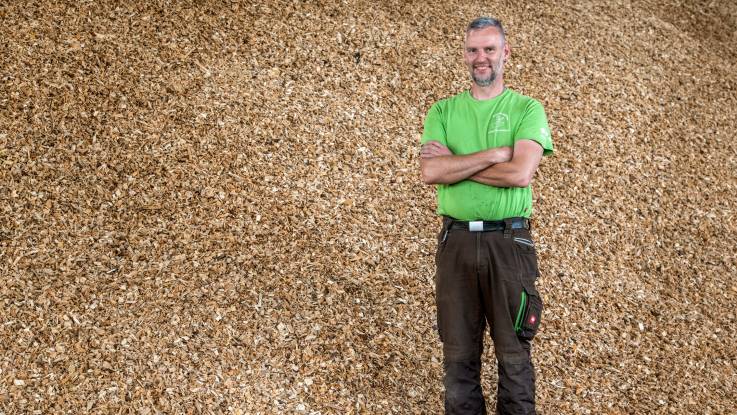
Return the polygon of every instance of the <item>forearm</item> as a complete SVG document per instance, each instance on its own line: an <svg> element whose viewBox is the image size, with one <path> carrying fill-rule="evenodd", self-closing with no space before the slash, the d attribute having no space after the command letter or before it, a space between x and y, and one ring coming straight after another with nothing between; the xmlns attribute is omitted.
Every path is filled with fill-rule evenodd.
<svg viewBox="0 0 737 415"><path fill-rule="evenodd" d="M466 179L472 175L490 166L491 162L483 152L458 156L453 155L443 156L439 156L422 160L422 179L427 184L451 184Z"/></svg>
<svg viewBox="0 0 737 415"><path fill-rule="evenodd" d="M511 160L493 165L477 172L468 179L487 185L498 187L527 187L530 183L542 157L543 150L541 146L535 142L530 140L519 140L514 148L514 154Z"/></svg>
<svg viewBox="0 0 737 415"><path fill-rule="evenodd" d="M512 150L508 148L495 149L490 149L466 155L444 155L421 159L422 180L427 184L452 184L464 180L496 163L500 163L509 159L508 153Z"/></svg>
<svg viewBox="0 0 737 415"><path fill-rule="evenodd" d="M487 185L498 187L527 187L532 178L513 162L506 162L493 165L477 172L468 178L470 180Z"/></svg>

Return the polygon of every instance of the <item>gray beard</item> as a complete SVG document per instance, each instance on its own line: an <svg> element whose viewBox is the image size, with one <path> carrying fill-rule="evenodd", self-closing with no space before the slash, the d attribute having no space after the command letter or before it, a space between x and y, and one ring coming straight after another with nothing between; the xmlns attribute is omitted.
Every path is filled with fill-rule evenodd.
<svg viewBox="0 0 737 415"><path fill-rule="evenodd" d="M489 78L485 78L485 79L478 78L472 75L473 80L475 84L481 87L487 87L491 85L494 81L496 77L496 72L492 72L492 73Z"/></svg>
<svg viewBox="0 0 737 415"><path fill-rule="evenodd" d="M503 61L500 61L492 71L488 79L481 79L474 76L473 69L471 69L470 73L473 80L475 84L481 87L487 87L491 85L495 80L498 74L502 69Z"/></svg>

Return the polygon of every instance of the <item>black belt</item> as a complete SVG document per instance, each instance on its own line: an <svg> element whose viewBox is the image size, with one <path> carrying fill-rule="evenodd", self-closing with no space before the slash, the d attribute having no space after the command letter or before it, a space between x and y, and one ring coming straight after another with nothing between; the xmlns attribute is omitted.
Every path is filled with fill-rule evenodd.
<svg viewBox="0 0 737 415"><path fill-rule="evenodd" d="M458 229L475 232L502 231L509 228L510 229L530 229L530 221L526 218L520 218L516 217L500 221L460 221L453 219L451 224L449 225L449 229Z"/></svg>

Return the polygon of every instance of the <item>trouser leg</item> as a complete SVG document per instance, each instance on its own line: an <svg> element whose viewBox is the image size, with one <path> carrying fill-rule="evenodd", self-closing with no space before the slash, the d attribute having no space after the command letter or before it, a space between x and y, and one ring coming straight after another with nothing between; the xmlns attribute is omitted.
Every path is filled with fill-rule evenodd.
<svg viewBox="0 0 737 415"><path fill-rule="evenodd" d="M479 358L475 360L455 361L450 361L446 360L444 363L445 377L444 375L445 397L444 403L446 415L460 415L471 414L476 415L481 414L485 415L487 412L480 382L480 375L481 363Z"/></svg>
<svg viewBox="0 0 737 415"><path fill-rule="evenodd" d="M444 362L445 409L447 415L473 415L486 414L485 403L480 382L481 357L483 346L483 337L485 322L478 284L478 277L475 264L475 236L465 232L452 233L444 241L441 235L436 260L437 267L436 282L436 296L438 319L438 327L443 344Z"/></svg>
<svg viewBox="0 0 737 415"><path fill-rule="evenodd" d="M512 414L528 415L535 414L535 378L534 369L530 359L529 350L529 343L525 342L527 346L526 349L527 354L519 359L502 356L498 356L498 374L499 378L498 385L497 408L497 414L501 415Z"/></svg>
<svg viewBox="0 0 737 415"><path fill-rule="evenodd" d="M514 329L514 321L517 314L510 314L507 310L519 310L522 287L518 284L512 283L504 283L506 289L498 289L494 297L492 306L496 311L491 316L490 322L492 337L494 344L498 370L498 381L496 413L500 415L535 415L535 377L534 370L531 360L531 345L529 341L518 337Z"/></svg>
<svg viewBox="0 0 737 415"><path fill-rule="evenodd" d="M490 326L498 368L498 388L496 413L502 415L535 415L535 376L530 354L531 346L530 341L519 334L515 327L518 323L523 325L526 315L524 306L534 300L531 296L539 296L534 287L537 270L537 264L534 251L530 251L528 246L519 246L512 237L504 238L504 233L486 233L482 239L483 252L488 252L488 259L481 268L488 268L487 277L481 281L481 287L484 310ZM516 231L515 236L530 240L529 230Z"/></svg>

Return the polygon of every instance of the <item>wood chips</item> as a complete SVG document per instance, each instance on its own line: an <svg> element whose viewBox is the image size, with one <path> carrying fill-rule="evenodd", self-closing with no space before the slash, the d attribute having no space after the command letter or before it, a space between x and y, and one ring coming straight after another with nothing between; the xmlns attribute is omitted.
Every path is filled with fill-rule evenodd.
<svg viewBox="0 0 737 415"><path fill-rule="evenodd" d="M534 351L540 414L734 414L737 391L737 255L737 144L737 4L696 0L673 6L654 1L535 2L366 2L349 0L318 2L6 2L0 6L0 410L0 414L94 413L371 414L441 414L442 356L435 325L433 257L438 226L433 189L419 182L418 145L425 113L432 103L469 87L460 54L464 26L478 14L501 17L513 49L507 68L507 85L544 103L557 152L544 160L535 179L535 226L546 309ZM482 378L486 394L495 395L495 367L489 346Z"/></svg>

